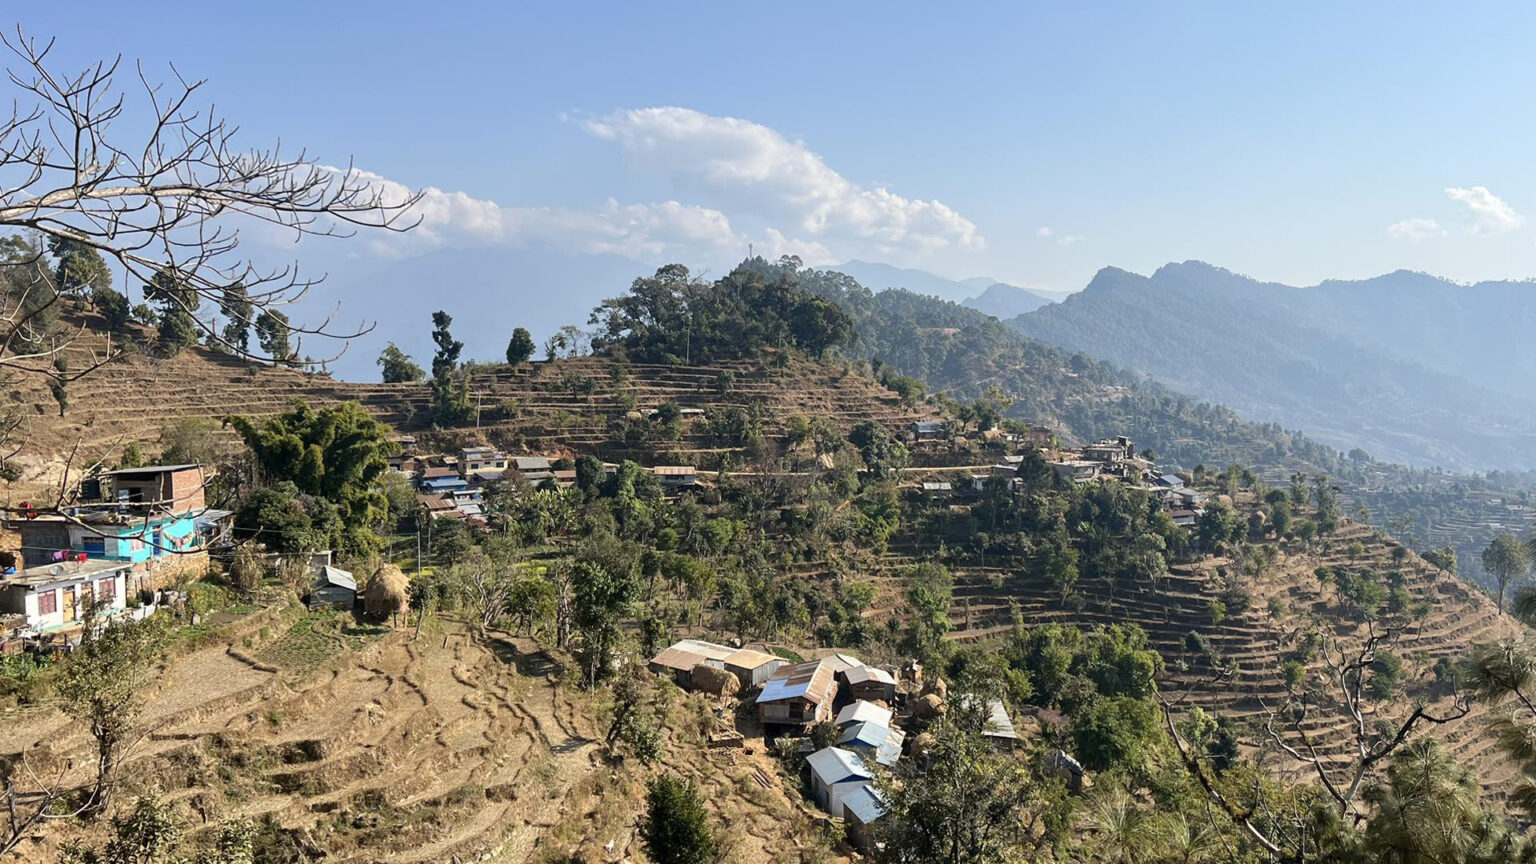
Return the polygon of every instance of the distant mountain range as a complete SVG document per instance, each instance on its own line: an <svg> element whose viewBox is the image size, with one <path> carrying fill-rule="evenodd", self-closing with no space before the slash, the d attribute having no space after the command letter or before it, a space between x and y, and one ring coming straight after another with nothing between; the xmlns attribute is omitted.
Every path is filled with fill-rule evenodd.
<svg viewBox="0 0 1536 864"><path fill-rule="evenodd" d="M1422 274L1399 272L1359 282L1327 282L1309 289L1261 282L1200 262L1166 265L1149 278L1110 267L1101 271L1083 292L1011 319L1008 324L1026 335L1154 376L1176 390L1224 404L1251 419L1284 423L1346 450L1360 446L1372 456L1411 464L1465 470L1536 467L1536 313L1536 284L1502 282L1463 286Z"/></svg>
<svg viewBox="0 0 1536 864"><path fill-rule="evenodd" d="M974 277L959 281L947 279L921 270L897 268L891 265L854 260L841 265L824 269L844 273L874 291L897 288L962 304L999 318L1010 318L1062 299L1067 293L1018 287L987 276Z"/></svg>

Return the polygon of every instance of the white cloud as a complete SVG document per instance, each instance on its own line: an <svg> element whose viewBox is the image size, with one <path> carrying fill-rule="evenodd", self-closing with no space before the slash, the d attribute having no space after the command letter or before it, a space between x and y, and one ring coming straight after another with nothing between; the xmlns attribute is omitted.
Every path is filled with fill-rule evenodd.
<svg viewBox="0 0 1536 864"><path fill-rule="evenodd" d="M407 233L368 232L368 251L391 258L444 246L537 244L567 252L616 254L649 263L664 261L724 265L740 260L750 249L769 258L795 254L807 265L822 266L857 256L914 263L936 249L975 250L985 245L974 224L941 202L907 199L882 187L864 188L844 178L807 147L759 124L680 108L656 108L620 112L581 124L592 135L619 143L632 167L666 177L679 195L699 202L622 203L614 198L594 207L504 205L463 192L424 187L412 212L420 224ZM374 173L354 169L354 174L380 190L387 201L403 202L413 194L408 186Z"/></svg>
<svg viewBox="0 0 1536 864"><path fill-rule="evenodd" d="M1420 243L1433 237L1442 236L1446 233L1436 220L1424 217L1414 217L1399 221L1388 226L1387 233L1394 240L1416 243Z"/></svg>
<svg viewBox="0 0 1536 864"><path fill-rule="evenodd" d="M615 254L647 261L673 257L709 256L724 252L745 254L750 237L733 229L728 216L717 210L672 201L625 205L611 199L597 208L504 206L460 192L425 187L410 214L419 221L415 228L403 234L370 233L370 249L381 256L392 257L443 246L478 245L520 245L532 242L569 252ZM403 203L411 194L408 186L370 172L355 169L354 174L382 192L386 202ZM769 237L769 247L788 246L782 237Z"/></svg>
<svg viewBox="0 0 1536 864"><path fill-rule="evenodd" d="M1085 238L1080 235L1059 235L1051 228L1047 226L1043 226L1036 230L1037 238L1052 240L1059 245L1064 246L1069 246L1081 241Z"/></svg>
<svg viewBox="0 0 1536 864"><path fill-rule="evenodd" d="M1514 210L1508 203L1496 196L1483 186L1475 186L1470 188L1448 187L1444 192L1453 200L1465 205L1468 209L1472 220L1471 232L1485 234L1509 232L1523 224L1523 216Z"/></svg>
<svg viewBox="0 0 1536 864"><path fill-rule="evenodd" d="M592 136L618 143L635 168L662 176L688 190L716 196L722 206L776 223L791 219L793 228L847 253L870 247L883 253L919 257L939 249L981 250L986 243L974 224L940 201L909 199L882 187L865 188L843 177L803 143L789 139L767 126L738 118L715 116L677 106L618 111L582 124Z"/></svg>

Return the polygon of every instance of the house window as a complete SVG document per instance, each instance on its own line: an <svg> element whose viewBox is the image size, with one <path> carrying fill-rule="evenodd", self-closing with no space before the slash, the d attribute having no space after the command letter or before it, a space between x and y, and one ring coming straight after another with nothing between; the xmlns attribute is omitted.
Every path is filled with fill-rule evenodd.
<svg viewBox="0 0 1536 864"><path fill-rule="evenodd" d="M38 599L38 605L39 615L48 615L57 613L58 602L56 590L49 590L39 594Z"/></svg>
<svg viewBox="0 0 1536 864"><path fill-rule="evenodd" d="M104 538L100 537L85 537L82 541L82 548L88 558L105 558L105 545Z"/></svg>
<svg viewBox="0 0 1536 864"><path fill-rule="evenodd" d="M96 594L99 599L103 601L110 601L116 598L117 592L116 578L106 578L98 581Z"/></svg>

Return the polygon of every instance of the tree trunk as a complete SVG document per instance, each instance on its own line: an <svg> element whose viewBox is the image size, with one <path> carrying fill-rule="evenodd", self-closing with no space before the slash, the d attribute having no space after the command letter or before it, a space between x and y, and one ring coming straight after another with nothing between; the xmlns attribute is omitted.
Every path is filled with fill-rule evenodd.
<svg viewBox="0 0 1536 864"><path fill-rule="evenodd" d="M116 736L110 731L98 725L93 731L98 750L98 765L97 774L87 813L96 818L105 813L110 803L111 785L116 766Z"/></svg>

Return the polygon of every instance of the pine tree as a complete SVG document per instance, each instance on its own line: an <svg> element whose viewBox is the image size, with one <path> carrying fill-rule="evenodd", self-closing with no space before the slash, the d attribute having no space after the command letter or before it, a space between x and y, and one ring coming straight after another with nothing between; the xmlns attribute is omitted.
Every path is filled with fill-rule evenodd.
<svg viewBox="0 0 1536 864"><path fill-rule="evenodd" d="M702 800L695 786L671 776L663 776L651 781L647 797L647 813L640 827L640 833L648 857L657 864L704 864L714 860L718 847L718 841L708 824Z"/></svg>

